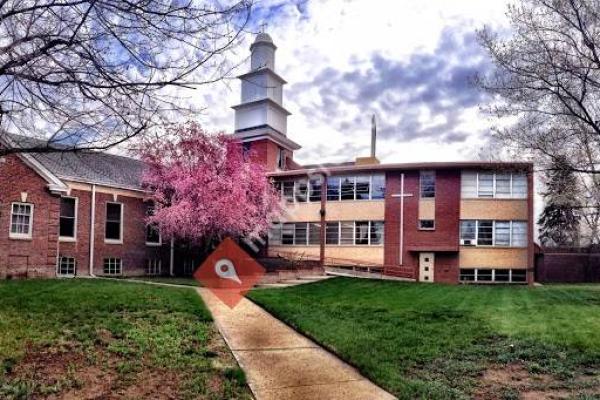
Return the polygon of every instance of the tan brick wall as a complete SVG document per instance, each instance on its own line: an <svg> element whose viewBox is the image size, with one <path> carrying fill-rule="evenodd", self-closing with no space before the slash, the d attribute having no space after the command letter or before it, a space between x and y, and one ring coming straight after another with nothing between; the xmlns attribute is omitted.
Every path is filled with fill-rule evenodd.
<svg viewBox="0 0 600 400"><path fill-rule="evenodd" d="M461 246L459 256L459 264L460 268L483 268L487 267L494 268L526 268L528 265L528 248L482 248Z"/></svg>
<svg viewBox="0 0 600 400"><path fill-rule="evenodd" d="M286 205L284 214L281 219L282 222L317 222L320 220L320 216L319 211L321 207L321 203L312 202L310 203L298 203L290 204Z"/></svg>
<svg viewBox="0 0 600 400"><path fill-rule="evenodd" d="M384 250L383 246L326 246L325 251L326 263L353 264L366 264L383 265L384 255ZM318 259L320 254L319 246L285 246L273 245L269 247L269 256L276 256L280 255L290 258L303 258Z"/></svg>
<svg viewBox="0 0 600 400"><path fill-rule="evenodd" d="M429 198L431 199L420 199L419 202L418 219L424 219L435 220L435 199Z"/></svg>
<svg viewBox="0 0 600 400"><path fill-rule="evenodd" d="M384 220L385 214L385 204L384 200L372 200L368 201L335 201L327 202L326 209L326 215L325 217L327 221L340 221L363 220Z"/></svg>
<svg viewBox="0 0 600 400"><path fill-rule="evenodd" d="M460 202L460 219L484 219L507 220L528 220L528 204L526 199L513 200L511 199L462 199Z"/></svg>

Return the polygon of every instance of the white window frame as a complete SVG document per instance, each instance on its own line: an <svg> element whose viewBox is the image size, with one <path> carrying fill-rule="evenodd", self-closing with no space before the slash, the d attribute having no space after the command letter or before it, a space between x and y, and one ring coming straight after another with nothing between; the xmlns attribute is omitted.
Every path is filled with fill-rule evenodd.
<svg viewBox="0 0 600 400"><path fill-rule="evenodd" d="M77 261L75 257L63 256L59 256L57 261L56 276L65 278L74 277L76 276L77 265ZM73 274L62 274L61 272L61 268L62 260L64 259L72 259L73 261Z"/></svg>
<svg viewBox="0 0 600 400"><path fill-rule="evenodd" d="M522 173L514 172L505 172L473 171L469 171L475 175L475 183L476 183L474 196L464 197L461 196L461 198L468 199L480 199L521 200L526 200L529 196L529 183L526 178L526 174L525 173L526 189L525 197L516 197L514 190L514 175L522 175ZM497 182L496 184L498 174L510 175L510 193L508 197L498 197L497 192ZM480 174L493 174L492 185L492 196L479 196L480 178ZM462 192L462 185L461 187L461 194ZM462 184L462 178L461 180L461 186Z"/></svg>
<svg viewBox="0 0 600 400"><path fill-rule="evenodd" d="M160 276L162 273L162 260L159 258L154 258L152 259L148 258L145 273L148 276Z"/></svg>
<svg viewBox="0 0 600 400"><path fill-rule="evenodd" d="M61 196L61 200L63 198L75 199L74 210L74 229L73 233L74 233L73 237L64 236L60 236L60 209L59 212L59 241L62 242L75 242L77 241L77 237L78 215L78 197L70 196Z"/></svg>
<svg viewBox="0 0 600 400"><path fill-rule="evenodd" d="M158 233L158 242L148 242L147 239L147 230L149 227L149 225L146 225L146 231L144 232L145 236L145 242L146 246L155 247L163 246L162 245L162 236L159 228L157 227L156 229Z"/></svg>
<svg viewBox="0 0 600 400"><path fill-rule="evenodd" d="M419 199L422 200L435 200L436 196L437 186L436 188L437 180L436 171L434 170L421 170L419 173ZM432 176L433 178L433 184L434 188L432 197L423 197L423 183L424 177L430 177Z"/></svg>
<svg viewBox="0 0 600 400"><path fill-rule="evenodd" d="M104 275L108 275L113 276L122 275L123 273L123 262L122 258L116 257L107 257L103 259L103 267L102 271ZM117 264L116 262L118 259L119 263L119 272L117 273L106 272L105 267L107 261L108 259L109 267L109 272L110 270L110 264L113 259L114 263L115 268Z"/></svg>
<svg viewBox="0 0 600 400"><path fill-rule="evenodd" d="M437 228L436 227L435 219L419 219L418 222L418 230L425 231L433 231ZM433 223L433 227L429 228L425 228L421 226L421 222L423 221L432 221ZM460 230L460 225L459 228Z"/></svg>
<svg viewBox="0 0 600 400"><path fill-rule="evenodd" d="M123 244L123 239L124 211L124 203L118 202L113 202L106 202L105 209L105 217L104 242L108 244ZM120 221L120 239L114 239L106 238L106 226L108 214L108 204L118 204L121 206Z"/></svg>
<svg viewBox="0 0 600 400"><path fill-rule="evenodd" d="M460 223L463 221L475 221L475 235L474 244L470 245L467 245L467 247L498 248L515 248L522 249L527 248L529 239L526 235L525 246L518 246L514 245L513 240L513 222L521 222L527 225L527 221L519 220L503 220L471 219L459 220L459 243L462 239L460 229ZM479 222L481 221L492 221L492 245L479 245L478 242ZM496 222L509 222L509 245L496 245Z"/></svg>
<svg viewBox="0 0 600 400"><path fill-rule="evenodd" d="M10 210L9 231L9 239L25 240L29 240L33 238L33 228L34 212L34 208L35 208L33 203L21 202L12 202ZM12 233L12 224L14 213L14 205L23 205L30 206L31 212L29 217L28 234L16 233Z"/></svg>

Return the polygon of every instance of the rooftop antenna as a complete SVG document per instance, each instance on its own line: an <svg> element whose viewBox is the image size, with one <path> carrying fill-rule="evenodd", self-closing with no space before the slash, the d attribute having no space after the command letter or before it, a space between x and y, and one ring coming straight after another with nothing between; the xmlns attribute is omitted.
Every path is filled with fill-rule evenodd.
<svg viewBox="0 0 600 400"><path fill-rule="evenodd" d="M371 158L375 158L376 156L376 119L375 114L372 115L371 124Z"/></svg>

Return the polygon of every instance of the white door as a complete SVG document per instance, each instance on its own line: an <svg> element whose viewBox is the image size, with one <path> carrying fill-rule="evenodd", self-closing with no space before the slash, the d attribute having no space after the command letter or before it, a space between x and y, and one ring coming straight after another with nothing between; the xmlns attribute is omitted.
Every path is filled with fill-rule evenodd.
<svg viewBox="0 0 600 400"><path fill-rule="evenodd" d="M419 264L420 268L419 281L424 282L434 282L434 253L426 253L419 253Z"/></svg>

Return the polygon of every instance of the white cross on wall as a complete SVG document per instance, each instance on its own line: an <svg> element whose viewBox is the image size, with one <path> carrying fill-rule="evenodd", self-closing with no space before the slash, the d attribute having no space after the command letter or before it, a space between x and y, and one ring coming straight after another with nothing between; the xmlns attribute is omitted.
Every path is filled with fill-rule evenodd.
<svg viewBox="0 0 600 400"><path fill-rule="evenodd" d="M400 226L399 228L400 244L399 265L403 265L403 248L404 226L404 201L405 197L411 197L414 195L409 193L405 193L404 188L404 173L401 173L401 186L399 194L392 194L391 197L400 197Z"/></svg>

